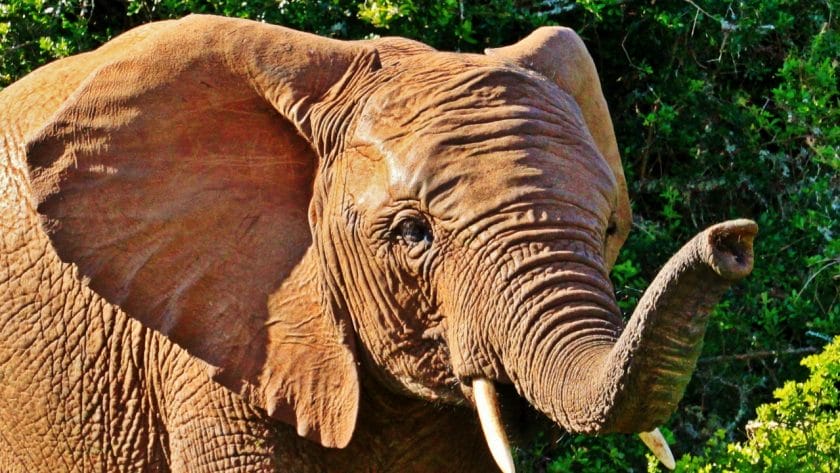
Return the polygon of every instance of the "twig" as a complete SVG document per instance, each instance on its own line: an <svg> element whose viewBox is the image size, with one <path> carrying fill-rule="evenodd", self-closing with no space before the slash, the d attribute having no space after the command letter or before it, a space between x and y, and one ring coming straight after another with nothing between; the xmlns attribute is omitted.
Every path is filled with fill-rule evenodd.
<svg viewBox="0 0 840 473"><path fill-rule="evenodd" d="M18 49L20 49L31 46L31 45L35 44L35 40L31 40L15 45L4 48L8 51L14 51Z"/></svg>
<svg viewBox="0 0 840 473"><path fill-rule="evenodd" d="M699 18L700 11L698 8L695 13L695 14L692 27L691 30L691 37L693 37L695 32L695 28L697 23L698 16Z"/></svg>
<svg viewBox="0 0 840 473"><path fill-rule="evenodd" d="M632 67L640 71L644 71L643 69L639 67L635 64L634 63L630 57L628 52L625 46L625 43L632 31L629 27L628 31L622 40L621 45L621 47L628 61Z"/></svg>
<svg viewBox="0 0 840 473"><path fill-rule="evenodd" d="M840 258L832 261L828 260L829 262L817 271L810 275L804 284L802 288L796 295L793 299L794 301L798 300L799 296L816 277L817 276L826 269L837 264L840 264Z"/></svg>
<svg viewBox="0 0 840 473"><path fill-rule="evenodd" d="M785 350L761 351L730 355L725 355L703 358L698 360L698 364L710 364L731 361L746 361L756 359L761 359L782 356L809 354L815 353L820 350L815 347L800 348Z"/></svg>
<svg viewBox="0 0 840 473"><path fill-rule="evenodd" d="M702 13L709 18L715 21L719 21L719 19L709 13L695 3L694 1L690 0L685 0L686 2L690 4L697 9L697 11Z"/></svg>

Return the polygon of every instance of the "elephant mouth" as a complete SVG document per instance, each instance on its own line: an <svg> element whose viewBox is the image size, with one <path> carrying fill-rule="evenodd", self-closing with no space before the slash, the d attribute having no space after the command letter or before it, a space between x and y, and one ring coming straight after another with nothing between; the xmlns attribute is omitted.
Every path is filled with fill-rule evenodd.
<svg viewBox="0 0 840 473"><path fill-rule="evenodd" d="M518 393L513 384L505 384L497 383L497 395L502 422L513 446L523 452L529 452L542 445L552 445L559 441L566 433L562 428L536 409L522 397Z"/></svg>
<svg viewBox="0 0 840 473"><path fill-rule="evenodd" d="M512 384L495 383L483 378L473 379L472 396L490 452L503 473L513 473L515 469L511 448L511 443L518 448L520 455L533 456L531 452L548 450L560 441L568 433L520 396ZM667 443L657 428L652 431L639 433L641 440L668 469L674 469L674 458ZM541 459L532 459L531 464L538 463Z"/></svg>
<svg viewBox="0 0 840 473"><path fill-rule="evenodd" d="M513 384L493 382L485 378L475 378L465 392L465 397L471 399L476 409L490 452L502 472L514 472L511 444L525 455L545 445L552 445L562 437L565 431L520 396Z"/></svg>

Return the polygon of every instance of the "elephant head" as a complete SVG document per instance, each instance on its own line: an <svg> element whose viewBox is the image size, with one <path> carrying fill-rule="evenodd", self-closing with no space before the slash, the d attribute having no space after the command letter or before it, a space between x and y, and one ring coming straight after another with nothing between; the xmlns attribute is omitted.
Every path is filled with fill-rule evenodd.
<svg viewBox="0 0 840 473"><path fill-rule="evenodd" d="M724 223L702 233L667 264L625 329L607 275L630 228L630 206L614 134L593 63L580 39L567 28L542 28L518 44L479 55L444 53L401 38L347 43L244 20L195 16L147 26L96 52L102 59L45 127L30 138L27 153L34 203L58 254L101 296L203 360L215 380L325 447L342 447L349 442L357 419L360 379L373 379L392 391L433 401L489 405L487 427L493 423L493 384L512 384L521 396L558 425L572 432L646 432L667 419L679 400L698 356L708 310L729 284L750 271L754 223L743 221Z"/></svg>

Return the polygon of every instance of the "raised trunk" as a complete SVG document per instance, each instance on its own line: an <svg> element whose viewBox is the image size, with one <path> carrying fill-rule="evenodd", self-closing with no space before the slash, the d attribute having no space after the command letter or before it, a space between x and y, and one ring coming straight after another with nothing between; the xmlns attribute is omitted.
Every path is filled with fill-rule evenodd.
<svg viewBox="0 0 840 473"><path fill-rule="evenodd" d="M574 319L578 334L563 337L541 336L535 341L537 362L515 355L510 360L519 360L519 366L509 366L520 392L539 409L568 430L587 433L604 432L642 432L651 430L666 420L674 410L685 389L700 353L709 311L733 282L749 274L753 265L752 242L758 227L750 220L734 220L715 225L697 235L667 262L642 298L624 332L616 339L610 340L595 325L587 326L584 307L545 315L559 319Z"/></svg>
<svg viewBox="0 0 840 473"><path fill-rule="evenodd" d="M642 297L624 333L610 356L605 381L621 387L616 392L609 429L622 432L648 431L665 422L675 409L685 390L700 354L709 312L734 282L748 275L753 267L752 241L757 232L757 224L748 220L734 220L715 225L698 235L682 248L664 267Z"/></svg>

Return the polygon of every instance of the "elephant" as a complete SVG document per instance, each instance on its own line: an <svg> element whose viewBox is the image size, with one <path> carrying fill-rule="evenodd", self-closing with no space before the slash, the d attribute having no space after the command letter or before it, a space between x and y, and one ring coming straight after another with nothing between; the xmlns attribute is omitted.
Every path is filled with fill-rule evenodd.
<svg viewBox="0 0 840 473"><path fill-rule="evenodd" d="M571 433L640 433L648 444L662 441L657 429L675 410L699 356L709 312L732 283L751 272L756 224L744 219L719 223L700 232L664 265L625 324L608 275L632 226L630 201L613 128L594 63L582 40L568 27L542 27L515 44L477 54L442 52L404 37L341 41L248 20L195 15L139 26L86 53L58 60L29 74L0 93L0 256L0 461L5 471L472 471L513 470L508 439L542 421Z"/></svg>

